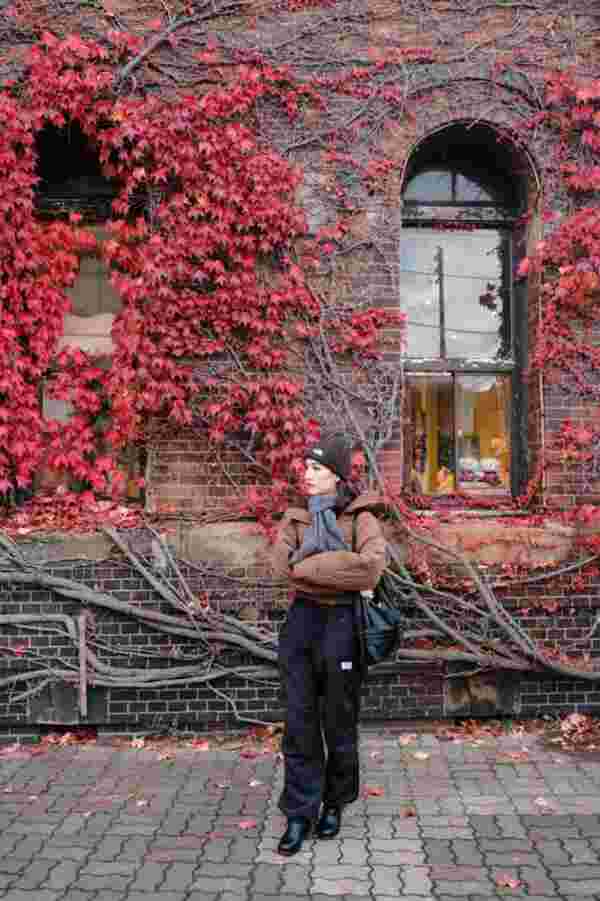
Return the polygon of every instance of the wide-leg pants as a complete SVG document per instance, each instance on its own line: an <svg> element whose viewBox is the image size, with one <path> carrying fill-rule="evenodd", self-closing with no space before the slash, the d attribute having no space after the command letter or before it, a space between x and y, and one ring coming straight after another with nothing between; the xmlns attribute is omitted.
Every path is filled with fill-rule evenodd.
<svg viewBox="0 0 600 901"><path fill-rule="evenodd" d="M359 788L358 728L361 680L358 647L354 625L354 611L352 606L319 606L309 601L296 598L280 633L279 662L282 685L287 703L282 749L284 760L284 786L278 805L287 817L300 816L316 820L321 803L344 805L357 799Z"/></svg>

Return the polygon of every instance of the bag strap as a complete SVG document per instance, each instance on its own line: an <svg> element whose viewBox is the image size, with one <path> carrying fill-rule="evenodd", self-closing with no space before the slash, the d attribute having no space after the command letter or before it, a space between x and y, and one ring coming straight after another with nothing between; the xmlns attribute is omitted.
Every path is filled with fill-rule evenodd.
<svg viewBox="0 0 600 901"><path fill-rule="evenodd" d="M352 513L352 543L351 548L352 552L356 552L357 540L357 525L358 513Z"/></svg>

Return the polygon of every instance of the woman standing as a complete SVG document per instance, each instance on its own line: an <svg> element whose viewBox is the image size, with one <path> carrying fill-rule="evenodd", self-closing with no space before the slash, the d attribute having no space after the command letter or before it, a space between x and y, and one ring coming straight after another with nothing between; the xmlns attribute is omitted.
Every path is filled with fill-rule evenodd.
<svg viewBox="0 0 600 901"><path fill-rule="evenodd" d="M316 821L318 838L334 838L340 830L342 807L357 799L359 790L358 719L362 677L354 621L354 601L357 592L374 588L386 564L386 543L378 521L369 509L377 504L378 496L366 494L355 498L346 482L351 472L351 446L344 436L337 435L322 441L306 454L305 486L308 496L308 509L291 507L284 515L273 550L273 568L275 575L287 577L295 596L279 638L279 665L287 706L282 750L284 757L284 788L278 805L287 817L287 828L278 845L280 854L291 855L299 851ZM355 551L353 547L353 527L355 531Z"/></svg>

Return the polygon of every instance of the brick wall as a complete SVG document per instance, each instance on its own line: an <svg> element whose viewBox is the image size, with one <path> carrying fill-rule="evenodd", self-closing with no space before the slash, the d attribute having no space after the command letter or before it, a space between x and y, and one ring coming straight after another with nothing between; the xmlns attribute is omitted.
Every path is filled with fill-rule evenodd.
<svg viewBox="0 0 600 901"><path fill-rule="evenodd" d="M600 686L583 679L560 678L553 674L494 674L498 689L496 702L480 704L471 686L461 702L460 679L449 688L448 672L458 670L440 662L390 662L370 674L363 691L362 716L364 720L432 718L502 713L527 716L576 710L600 712ZM78 713L77 684L66 686L59 680L39 694L16 703L13 696L24 690L24 685L0 686L0 733L25 734L58 723L65 725L88 723L107 731L202 730L236 724L230 705L207 685L186 684L161 688L88 686L88 718L82 718ZM600 579L576 593L566 577L562 582L540 583L506 594L504 602L532 637L546 649L597 656L600 651L600 636L589 639L589 632L600 609ZM185 659L197 651L192 640L163 634L132 618L95 608L93 612L93 629L87 631L89 646L104 663L122 667L165 669L193 661ZM159 600L127 563L106 562L57 568L56 573L111 592L116 598L164 612L173 611ZM233 698L241 717L271 721L282 719L283 703L278 683L260 685L243 679L233 678L214 684ZM2 626L2 645L17 648L23 644L46 659L50 653L57 668L73 667L77 673L78 651L63 630L49 631ZM82 609L78 602L53 597L49 591L35 588L0 592L1 613L62 613L76 618ZM23 656L11 653L0 656L0 681L36 664ZM261 599L260 617L280 623L285 611L274 605L274 593L265 592ZM220 597L223 609L234 609L249 600L222 586ZM258 662L243 653L232 651L220 655L219 662L225 665ZM512 680L513 688L508 694L503 689L505 681ZM409 619L409 628L421 626L417 617ZM463 673L469 667L461 664L457 669Z"/></svg>

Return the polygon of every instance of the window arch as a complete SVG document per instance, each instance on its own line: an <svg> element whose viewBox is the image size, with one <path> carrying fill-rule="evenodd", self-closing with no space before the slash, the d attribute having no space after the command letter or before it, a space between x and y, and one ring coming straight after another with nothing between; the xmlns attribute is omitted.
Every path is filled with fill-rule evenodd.
<svg viewBox="0 0 600 901"><path fill-rule="evenodd" d="M531 169L528 159L488 124L461 122L448 126L420 142L409 160L404 184L400 246L400 305L408 320L405 359L409 431L405 444L408 450L405 477L409 489L424 494L443 495L458 490L485 497L493 493L519 493L527 477L524 367L527 349L526 296L514 279L520 258L524 253L523 214L526 210Z"/></svg>

